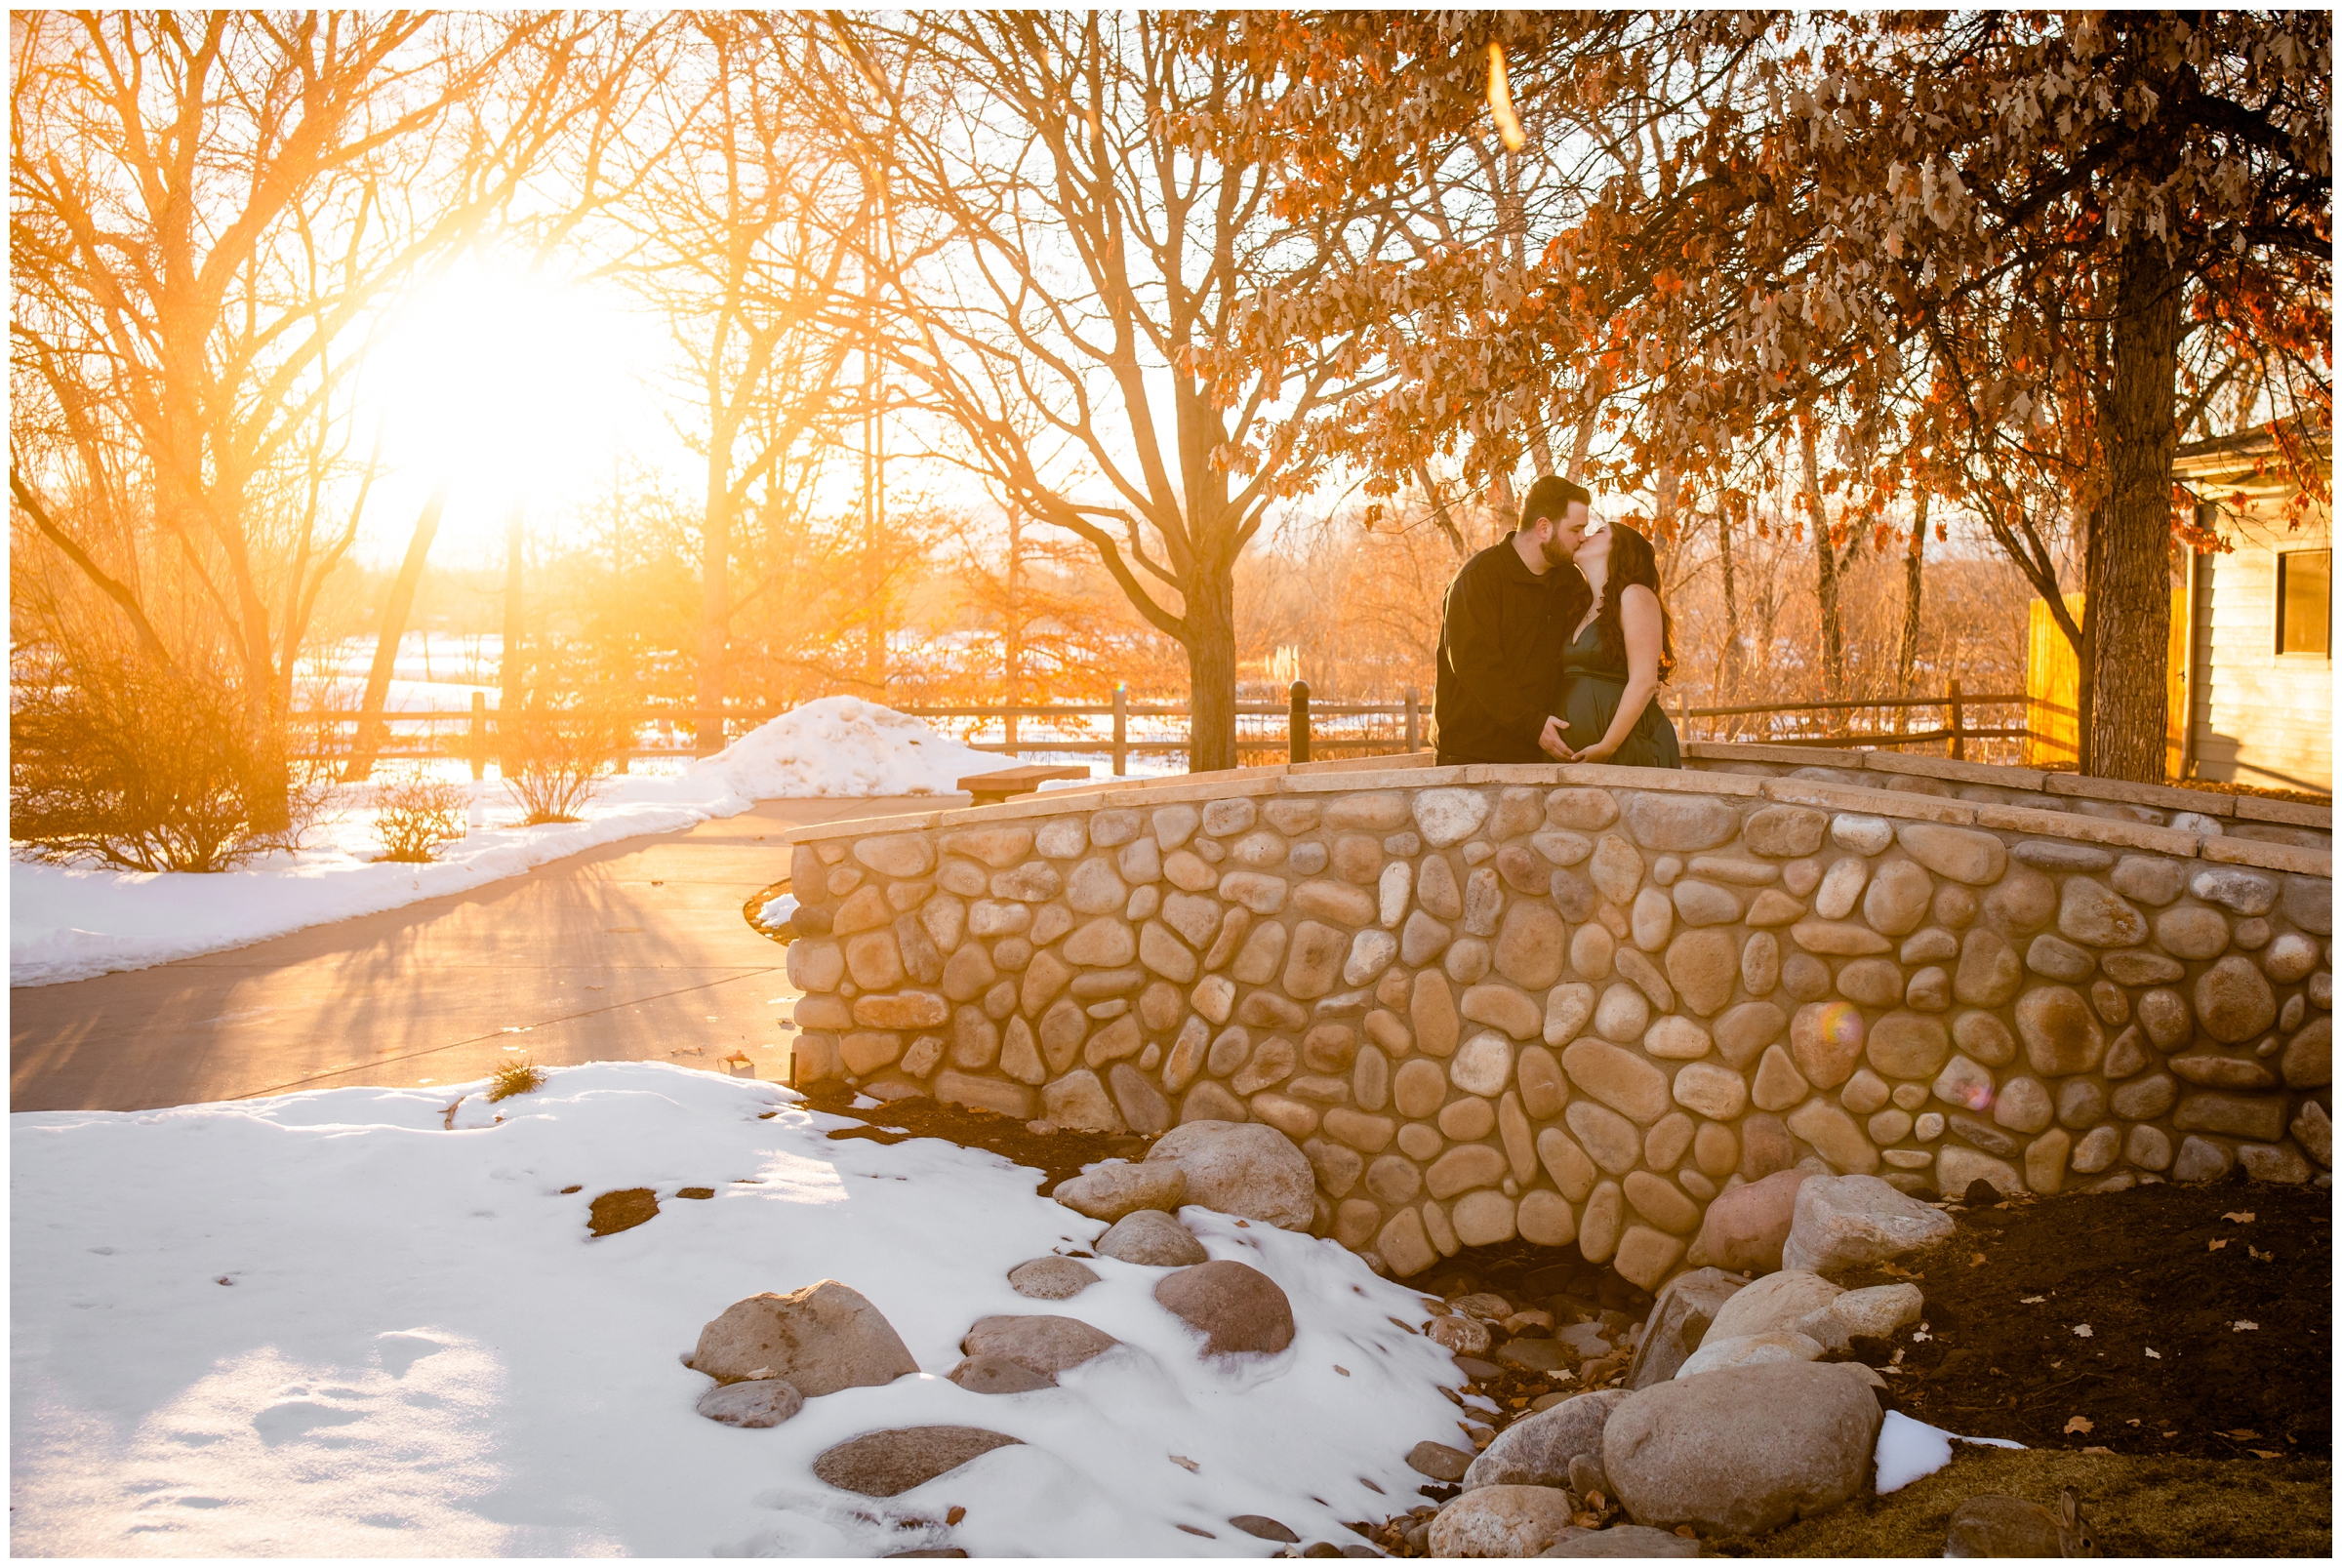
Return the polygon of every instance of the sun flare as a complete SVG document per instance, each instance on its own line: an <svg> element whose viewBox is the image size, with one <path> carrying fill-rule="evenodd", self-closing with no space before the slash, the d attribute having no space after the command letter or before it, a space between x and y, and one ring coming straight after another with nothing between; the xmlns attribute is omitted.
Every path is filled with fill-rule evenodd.
<svg viewBox="0 0 2342 1568"><path fill-rule="evenodd" d="M476 534L517 504L543 520L571 489L589 480L641 427L636 416L655 344L643 321L576 284L494 260L468 261L419 289L392 313L371 365L371 394L383 422L385 462L392 470L421 483L448 482L450 523Z"/></svg>

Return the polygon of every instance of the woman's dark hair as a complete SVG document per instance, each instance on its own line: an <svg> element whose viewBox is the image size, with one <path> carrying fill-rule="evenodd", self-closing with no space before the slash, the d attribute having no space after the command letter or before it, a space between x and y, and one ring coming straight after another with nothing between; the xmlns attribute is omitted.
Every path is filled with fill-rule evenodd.
<svg viewBox="0 0 2342 1568"><path fill-rule="evenodd" d="M1621 670L1629 669L1620 612L1624 587L1637 583L1646 586L1659 599L1662 636L1658 672L1662 682L1669 678L1676 663L1672 646L1672 622L1663 599L1654 549L1646 538L1630 527L1613 524L1609 530L1613 536L1601 604L1595 622L1598 643L1606 663Z"/></svg>

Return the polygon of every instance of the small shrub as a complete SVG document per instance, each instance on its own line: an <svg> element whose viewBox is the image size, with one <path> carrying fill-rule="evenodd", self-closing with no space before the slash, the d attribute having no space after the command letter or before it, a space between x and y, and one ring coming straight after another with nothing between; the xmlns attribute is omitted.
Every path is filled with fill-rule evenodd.
<svg viewBox="0 0 2342 1568"><path fill-rule="evenodd" d="M431 863L435 846L464 837L467 827L468 792L464 785L416 773L377 785L371 794L378 813L377 827L388 861L415 864Z"/></svg>
<svg viewBox="0 0 2342 1568"><path fill-rule="evenodd" d="M271 766L257 739L247 707L224 681L138 659L79 656L20 672L11 692L10 833L31 858L60 864L93 859L109 865L145 871L219 872L291 842L321 799L305 789L288 800L283 764ZM293 808L289 826L262 830L254 824L274 815L272 800Z"/></svg>
<svg viewBox="0 0 2342 1568"><path fill-rule="evenodd" d="M545 1083L545 1074L524 1058L505 1064L493 1074L487 1099L493 1104L532 1091Z"/></svg>
<svg viewBox="0 0 2342 1568"><path fill-rule="evenodd" d="M632 743L630 727L621 713L597 705L569 708L532 708L521 713L513 747L518 759L505 780L506 788L523 809L525 824L577 822L584 807L602 789L620 752Z"/></svg>

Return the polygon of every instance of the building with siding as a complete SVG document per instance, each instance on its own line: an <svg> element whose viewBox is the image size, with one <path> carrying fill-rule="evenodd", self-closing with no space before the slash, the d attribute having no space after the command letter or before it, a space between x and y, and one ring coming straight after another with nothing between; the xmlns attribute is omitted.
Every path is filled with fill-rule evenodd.
<svg viewBox="0 0 2342 1568"><path fill-rule="evenodd" d="M2266 430L2186 445L2175 455L2175 479L2198 500L2198 523L2216 532L2230 548L2197 553L2174 595L2174 616L2186 605L2187 643L2173 649L2184 672L2188 720L2179 760L2181 777L2331 793L2333 782L2331 545L2331 504L2313 501L2305 510L2290 506L2301 488ZM2330 493L2330 435L2319 435L2310 450Z"/></svg>

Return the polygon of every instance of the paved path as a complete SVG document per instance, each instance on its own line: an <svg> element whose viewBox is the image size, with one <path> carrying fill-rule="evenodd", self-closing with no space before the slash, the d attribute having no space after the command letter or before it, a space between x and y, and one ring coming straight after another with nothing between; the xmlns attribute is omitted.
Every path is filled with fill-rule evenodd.
<svg viewBox="0 0 2342 1568"><path fill-rule="evenodd" d="M781 831L807 823L936 809L937 797L884 800L776 800L683 832L624 840L460 894L305 930L273 941L139 971L10 991L12 1110L139 1109L355 1084L408 1086L477 1080L520 1052L544 1065L613 1060L661 1060L721 1071L720 1059L745 1049L759 1077L787 1081L788 1053L780 1005L794 998L781 949L745 923L747 898L788 873Z"/></svg>

